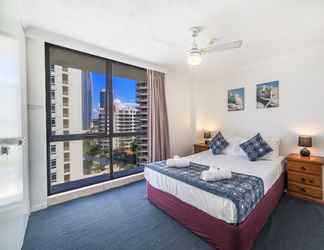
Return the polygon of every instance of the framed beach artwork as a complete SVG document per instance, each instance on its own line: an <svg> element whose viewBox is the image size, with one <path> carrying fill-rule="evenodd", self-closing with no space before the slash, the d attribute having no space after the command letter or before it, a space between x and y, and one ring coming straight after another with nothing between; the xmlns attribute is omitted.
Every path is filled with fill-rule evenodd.
<svg viewBox="0 0 324 250"><path fill-rule="evenodd" d="M259 109L272 108L279 107L279 81L271 81L273 82L261 83L256 85L256 96L257 108Z"/></svg>
<svg viewBox="0 0 324 250"><path fill-rule="evenodd" d="M244 92L244 88L239 88L235 89L232 89L228 90L228 111L240 111L244 110Z"/></svg>

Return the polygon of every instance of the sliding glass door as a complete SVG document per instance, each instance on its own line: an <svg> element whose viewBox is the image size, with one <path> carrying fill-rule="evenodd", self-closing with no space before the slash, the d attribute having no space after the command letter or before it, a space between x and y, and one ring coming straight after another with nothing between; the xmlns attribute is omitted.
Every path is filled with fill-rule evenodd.
<svg viewBox="0 0 324 250"><path fill-rule="evenodd" d="M46 56L47 128L48 166L48 195L53 194L143 171L143 166L147 161L147 94L146 71L143 69L87 54L46 43Z"/></svg>

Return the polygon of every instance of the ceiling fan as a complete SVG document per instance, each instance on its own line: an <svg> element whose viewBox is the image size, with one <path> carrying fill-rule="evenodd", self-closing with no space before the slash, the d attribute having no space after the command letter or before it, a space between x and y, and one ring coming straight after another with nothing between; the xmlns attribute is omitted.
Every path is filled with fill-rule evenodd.
<svg viewBox="0 0 324 250"><path fill-rule="evenodd" d="M242 40L239 40L226 43L218 44L219 39L211 39L208 46L204 48L199 48L196 42L196 39L199 34L202 30L202 27L198 26L195 26L189 29L192 33L192 38L193 40L192 44L192 48L188 51L188 55L187 60L188 64L193 66L198 65L201 63L202 59L202 55L209 53L218 51L222 51L236 48L240 48L242 46L243 42Z"/></svg>

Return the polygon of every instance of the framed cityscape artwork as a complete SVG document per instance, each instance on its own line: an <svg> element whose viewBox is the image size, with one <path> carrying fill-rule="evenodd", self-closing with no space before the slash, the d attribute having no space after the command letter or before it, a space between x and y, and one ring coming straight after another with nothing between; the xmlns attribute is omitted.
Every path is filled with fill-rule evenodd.
<svg viewBox="0 0 324 250"><path fill-rule="evenodd" d="M235 88L237 89L232 89L228 90L228 111L240 111L244 110L244 99L245 97L244 88Z"/></svg>
<svg viewBox="0 0 324 250"><path fill-rule="evenodd" d="M261 83L256 85L256 96L257 108L259 109L272 108L279 107L279 81L271 81L273 82Z"/></svg>

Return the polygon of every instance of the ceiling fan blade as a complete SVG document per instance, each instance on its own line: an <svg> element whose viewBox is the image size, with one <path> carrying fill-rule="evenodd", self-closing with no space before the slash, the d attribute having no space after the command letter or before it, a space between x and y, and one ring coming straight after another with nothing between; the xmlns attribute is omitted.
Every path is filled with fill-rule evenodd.
<svg viewBox="0 0 324 250"><path fill-rule="evenodd" d="M202 53L208 53L212 52L221 51L232 49L238 48L242 47L243 41L241 40L236 40L238 41L227 42L229 43L218 44L202 49L201 50Z"/></svg>

